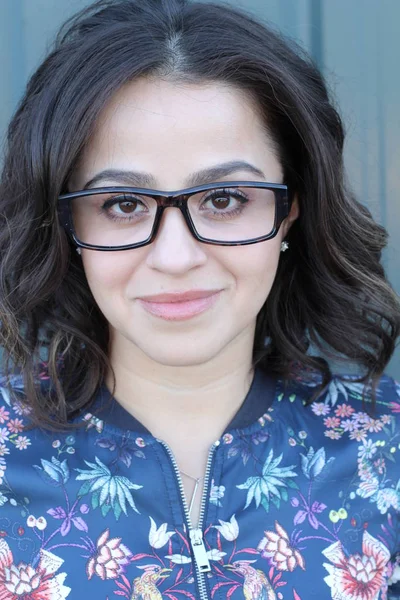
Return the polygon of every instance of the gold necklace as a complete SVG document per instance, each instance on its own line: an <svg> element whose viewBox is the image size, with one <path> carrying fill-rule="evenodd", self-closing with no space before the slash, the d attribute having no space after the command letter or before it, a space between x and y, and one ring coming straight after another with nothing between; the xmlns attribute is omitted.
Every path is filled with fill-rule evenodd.
<svg viewBox="0 0 400 600"><path fill-rule="evenodd" d="M195 486L193 491L189 505L188 512L189 510L189 515L190 517L191 513L194 503L195 498L201 482L204 478L204 476L199 477L197 478L192 476L184 471L180 469L180 473L195 482Z"/></svg>

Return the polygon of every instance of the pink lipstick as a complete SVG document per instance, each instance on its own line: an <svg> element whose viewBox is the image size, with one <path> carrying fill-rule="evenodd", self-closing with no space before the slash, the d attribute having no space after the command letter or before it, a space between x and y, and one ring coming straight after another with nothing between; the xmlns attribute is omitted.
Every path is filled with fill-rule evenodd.
<svg viewBox="0 0 400 600"><path fill-rule="evenodd" d="M219 296L221 290L192 290L194 291L168 293L137 298L145 310L154 316L171 321L180 321L187 320L195 316L204 312L214 304Z"/></svg>

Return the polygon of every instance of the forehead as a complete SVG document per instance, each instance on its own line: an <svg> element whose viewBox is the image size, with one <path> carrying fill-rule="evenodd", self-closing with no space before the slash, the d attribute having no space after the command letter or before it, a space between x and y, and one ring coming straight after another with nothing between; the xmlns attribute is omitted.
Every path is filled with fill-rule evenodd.
<svg viewBox="0 0 400 600"><path fill-rule="evenodd" d="M184 84L158 79L141 78L123 86L114 96L100 115L94 131L85 149L75 178L79 180L88 179L101 170L108 168L132 169L150 172L164 189L175 188L186 174L225 161L241 159L258 165L263 171L266 167L269 179L282 175L275 147L256 103L250 94L223 83Z"/></svg>

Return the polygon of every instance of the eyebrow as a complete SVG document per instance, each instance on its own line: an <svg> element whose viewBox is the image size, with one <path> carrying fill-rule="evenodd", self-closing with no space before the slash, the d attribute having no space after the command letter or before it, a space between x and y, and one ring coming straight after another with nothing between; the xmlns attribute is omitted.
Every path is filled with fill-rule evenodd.
<svg viewBox="0 0 400 600"><path fill-rule="evenodd" d="M265 175L260 169L245 161L231 161L226 163L221 164L192 173L185 179L186 187L193 187L204 184L217 182L221 179L238 171L244 171L265 179ZM107 181L114 181L128 186L148 188L156 187L156 180L150 173L127 170L107 169L98 173L85 184L83 189L88 189Z"/></svg>

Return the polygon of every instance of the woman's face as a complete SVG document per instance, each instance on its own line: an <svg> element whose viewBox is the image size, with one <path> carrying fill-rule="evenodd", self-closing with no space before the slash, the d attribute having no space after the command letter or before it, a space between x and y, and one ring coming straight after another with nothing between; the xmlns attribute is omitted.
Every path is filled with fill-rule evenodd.
<svg viewBox="0 0 400 600"><path fill-rule="evenodd" d="M275 238L254 245L231 247L207 245L196 240L191 234L179 209L169 208L165 210L157 237L152 244L140 248L115 252L105 252L82 249L82 259L89 286L98 305L110 325L112 345L125 354L142 353L156 363L172 366L201 365L231 348L252 348L256 318L270 291L275 276L280 255L280 245L297 213L296 204ZM143 78L127 85L117 93L102 114L70 184L70 190L82 189L89 180L106 170L113 170L146 173L152 180L147 187L162 190L176 190L188 187L189 178L198 172L241 160L252 165L265 175L257 175L243 166L214 181L248 180L282 183L282 167L252 98L225 84L182 84ZM145 296L194 291L218 292L208 300L171 309L141 301ZM97 186L127 185L127 180L119 175L98 180Z"/></svg>

